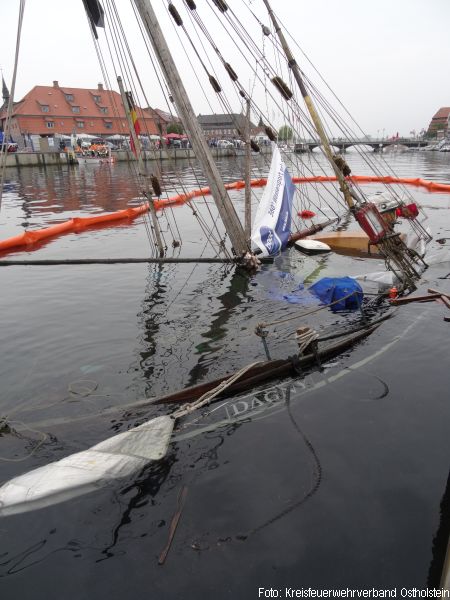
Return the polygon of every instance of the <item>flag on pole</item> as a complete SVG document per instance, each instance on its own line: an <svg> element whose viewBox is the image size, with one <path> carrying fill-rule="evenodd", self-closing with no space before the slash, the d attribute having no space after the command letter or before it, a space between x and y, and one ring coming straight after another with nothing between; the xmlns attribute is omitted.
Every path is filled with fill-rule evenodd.
<svg viewBox="0 0 450 600"><path fill-rule="evenodd" d="M252 231L252 242L260 248L263 256L271 256L277 254L286 247L291 231L291 222L292 204L295 188L290 175L282 159L277 145L273 143L273 155L267 184L257 210Z"/></svg>
<svg viewBox="0 0 450 600"><path fill-rule="evenodd" d="M140 123L137 116L136 110L132 96L131 92L125 92L127 100L131 118L136 136L137 136L141 133ZM133 136L130 136L130 147L133 153L137 156L137 153L133 139Z"/></svg>

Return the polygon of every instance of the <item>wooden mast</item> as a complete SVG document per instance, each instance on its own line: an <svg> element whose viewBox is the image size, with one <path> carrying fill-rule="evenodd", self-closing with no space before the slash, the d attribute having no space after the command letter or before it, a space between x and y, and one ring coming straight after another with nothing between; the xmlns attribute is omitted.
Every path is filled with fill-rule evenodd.
<svg viewBox="0 0 450 600"><path fill-rule="evenodd" d="M245 125L245 222L245 233L247 241L250 242L251 232L251 154L250 131L250 99L246 100L247 107Z"/></svg>
<svg viewBox="0 0 450 600"><path fill-rule="evenodd" d="M142 149L140 141L136 133L132 119L121 76L117 76L117 80L130 132L131 137L133 141L139 168L139 174L144 178L145 195L147 199L152 222L152 228L155 234L157 244L160 256L164 256L165 249L162 241L161 234L157 217L148 180L148 175L146 171L142 155Z"/></svg>
<svg viewBox="0 0 450 600"><path fill-rule="evenodd" d="M299 87L299 88L323 147L324 152L332 167L338 180L346 202L350 209L354 208L353 194L348 183L345 179L342 172L335 163L332 150L322 123L303 81L301 72L275 16L268 0L263 0L273 24L276 33L284 50L290 68Z"/></svg>
<svg viewBox="0 0 450 600"><path fill-rule="evenodd" d="M184 87L152 6L150 0L133 0L136 6L168 84L175 102L176 107L188 135L196 156L202 166L220 216L223 222L236 255L241 256L249 250L245 237L245 233L221 178Z"/></svg>

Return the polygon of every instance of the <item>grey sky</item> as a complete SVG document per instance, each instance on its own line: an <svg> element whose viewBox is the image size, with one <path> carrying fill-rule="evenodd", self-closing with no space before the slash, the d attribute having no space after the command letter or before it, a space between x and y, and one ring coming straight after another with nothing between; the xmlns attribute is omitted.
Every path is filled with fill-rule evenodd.
<svg viewBox="0 0 450 600"><path fill-rule="evenodd" d="M450 25L450 0L319 0L273 0L274 10L344 104L365 131L375 136L379 133L409 135L410 131L427 127L432 116L442 106L450 106L450 37L447 32ZM27 0L16 90L16 101L35 85L51 85L54 79L67 87L94 87L103 79L94 49L81 0ZM1 0L2 47L0 62L7 85L11 84L19 0ZM165 108L165 102L154 78L133 23L129 39L139 63L139 71L145 83L148 100L152 106ZM180 63L184 80L197 113L209 113L210 109L188 65L178 51L176 55ZM245 69L230 40L221 33L214 33L216 42L224 55L229 56L235 70ZM168 21L162 0L154 0L154 6L172 43L175 38L173 27ZM203 0L197 0L197 10L213 28L217 24ZM116 0L118 6L124 9L124 26L132 23L129 0ZM301 54L294 49L300 65L313 77L310 67L304 64ZM173 0L183 17L187 14L180 0ZM259 13L260 0L254 0L249 5ZM228 0L231 8L237 7L241 0ZM217 112L222 112L219 106L212 105Z"/></svg>

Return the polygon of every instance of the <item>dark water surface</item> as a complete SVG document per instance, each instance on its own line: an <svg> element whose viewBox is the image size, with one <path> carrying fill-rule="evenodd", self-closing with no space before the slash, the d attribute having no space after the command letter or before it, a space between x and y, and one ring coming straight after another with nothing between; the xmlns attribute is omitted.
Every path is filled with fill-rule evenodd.
<svg viewBox="0 0 450 600"><path fill-rule="evenodd" d="M441 505L449 476L449 324L442 320L448 309L436 303L407 305L356 348L328 364L324 372L270 385L181 422L166 458L110 488L42 510L0 519L0 593L2 599L257 598L259 587L274 588L285 598L284 588L396 588L433 585L443 556L437 540L446 527ZM381 261L337 256L306 258L291 250L253 277L216 265L109 265L37 267L6 267L1 270L0 330L2 342L0 416L6 415L11 430L0 430L0 482L31 469L83 449L161 412L147 400L266 358L253 327L317 305L305 292L300 305L291 303L294 290L325 275L353 275L382 269ZM126 164L80 169L9 169L0 220L1 238L77 216L122 209L137 195ZM15 252L16 258L54 258L147 256L148 244L142 223L68 235L45 243L37 252ZM450 183L450 155L419 152L384 155L399 175ZM413 191L426 209L435 238L450 237L450 196ZM450 292L450 281L437 279L450 271L447 247L433 243L430 252L439 260L425 272L420 291L434 286ZM183 227L183 253L196 257L205 251L205 239L195 230L186 207L174 209ZM292 325L277 328L268 339L273 358L293 353ZM158 566L158 558L167 542L178 496L185 485L188 495L166 564ZM345 321L350 317L321 313L312 319L315 327ZM235 179L238 165L232 158L219 164L226 179ZM362 159L349 151L347 158L356 174L366 172ZM198 184L178 162L188 188ZM236 207L242 212L242 196L235 195ZM166 186L175 172L165 168Z"/></svg>

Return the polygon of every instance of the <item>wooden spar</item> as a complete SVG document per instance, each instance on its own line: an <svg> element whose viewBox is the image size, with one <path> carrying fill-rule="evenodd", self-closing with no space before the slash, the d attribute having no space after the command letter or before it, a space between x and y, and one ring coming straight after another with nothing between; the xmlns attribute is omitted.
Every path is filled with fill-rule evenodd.
<svg viewBox="0 0 450 600"><path fill-rule="evenodd" d="M443 291L430 288L428 289L428 293L433 294L439 294L442 296L446 297L450 299L450 294L443 292Z"/></svg>
<svg viewBox="0 0 450 600"><path fill-rule="evenodd" d="M191 263L218 264L239 264L239 258L217 257L160 257L158 258L95 258L73 259L61 259L13 260L4 260L0 259L0 267L13 266L44 266L67 265L114 264L151 263L157 264L174 263L184 264ZM269 263L273 262L273 257L261 257L259 260L264 263Z"/></svg>
<svg viewBox="0 0 450 600"><path fill-rule="evenodd" d="M251 231L251 156L250 133L250 99L247 98L246 102L247 106L245 125L245 228L245 233L247 241L250 245Z"/></svg>
<svg viewBox="0 0 450 600"><path fill-rule="evenodd" d="M133 0L139 13L171 92L178 112L188 135L196 156L202 166L204 174L207 180L219 213L227 232L236 255L241 256L249 250L246 240L244 231L211 154L171 54L152 6L150 0Z"/></svg>
<svg viewBox="0 0 450 600"><path fill-rule="evenodd" d="M354 206L354 202L350 188L341 171L336 164L334 160L332 151L324 128L318 113L306 88L298 65L292 53L285 37L281 29L270 5L268 0L263 0L288 61L288 65L292 71L317 132L323 146L323 150L333 169L338 180L346 202L351 210Z"/></svg>
<svg viewBox="0 0 450 600"><path fill-rule="evenodd" d="M291 234L288 241L288 246L292 246L297 240L303 239L316 233L323 230L326 227L334 223L338 220L336 217L335 219L331 219L323 223L314 225L309 228Z"/></svg>
<svg viewBox="0 0 450 600"><path fill-rule="evenodd" d="M399 298L395 298L390 301L392 305L401 305L408 304L414 302L428 302L432 301L436 299L441 299L442 297L440 293L433 293L433 294L418 296L410 296Z"/></svg>
<svg viewBox="0 0 450 600"><path fill-rule="evenodd" d="M148 177L142 156L142 150L139 138L138 137L134 128L134 124L131 117L129 105L126 96L121 76L117 76L117 80L130 132L134 145L138 162L140 174L144 180L145 192L145 196L147 197L152 223L152 227L155 234L157 244L160 256L163 256L165 251L161 236L159 225L156 214L156 210L154 206L149 184Z"/></svg>

